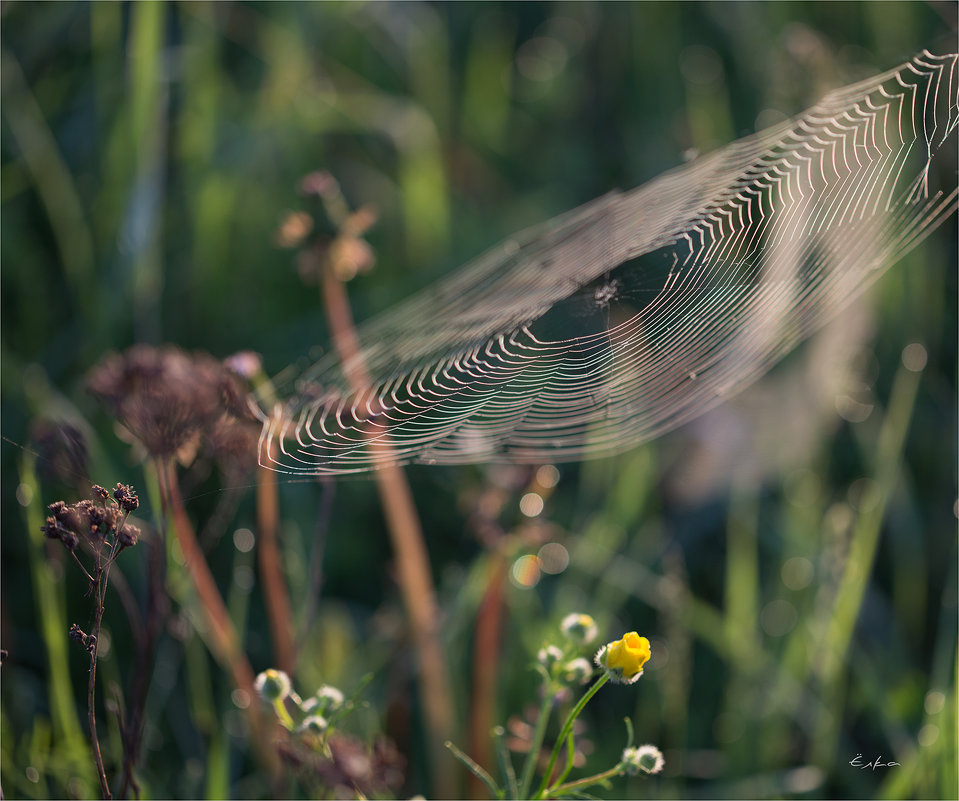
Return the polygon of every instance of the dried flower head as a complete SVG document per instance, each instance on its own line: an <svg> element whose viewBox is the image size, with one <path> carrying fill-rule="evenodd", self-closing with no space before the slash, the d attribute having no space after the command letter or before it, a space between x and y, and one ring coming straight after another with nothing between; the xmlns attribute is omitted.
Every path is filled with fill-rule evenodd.
<svg viewBox="0 0 959 801"><path fill-rule="evenodd" d="M65 527L56 517L48 516L44 524L41 528L46 537L60 541L69 551L74 551L79 543L79 537L75 532Z"/></svg>
<svg viewBox="0 0 959 801"><path fill-rule="evenodd" d="M638 680L643 674L643 667L651 656L650 645L648 639L640 636L635 632L629 632L621 639L604 645L596 655L594 662L609 674L612 680L619 683L631 684Z"/></svg>
<svg viewBox="0 0 959 801"><path fill-rule="evenodd" d="M139 506L139 502L138 497L130 485L125 485L118 483L114 491L113 496L123 511L129 513L135 511Z"/></svg>
<svg viewBox="0 0 959 801"><path fill-rule="evenodd" d="M124 547L131 547L137 544L141 534L140 529L132 524L125 523L121 528L117 536L118 542Z"/></svg>
<svg viewBox="0 0 959 801"><path fill-rule="evenodd" d="M174 347L157 348L145 345L135 345L122 353L108 355L88 375L88 389L104 403L117 420L125 426L153 456L171 456L203 439L220 419L249 415L244 402L245 394L237 376L208 354L188 354Z"/></svg>

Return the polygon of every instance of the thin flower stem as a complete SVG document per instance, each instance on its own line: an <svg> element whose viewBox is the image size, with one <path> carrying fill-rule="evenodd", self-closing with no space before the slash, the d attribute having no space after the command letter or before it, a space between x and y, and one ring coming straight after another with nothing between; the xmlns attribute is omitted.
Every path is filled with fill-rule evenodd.
<svg viewBox="0 0 959 801"><path fill-rule="evenodd" d="M503 792L497 785L495 781L490 774L466 754L451 742L447 741L444 746L451 751L470 771L474 775L484 783L494 798L499 799L503 798Z"/></svg>
<svg viewBox="0 0 959 801"><path fill-rule="evenodd" d="M91 585L95 584L95 579L86 569L75 552L71 550L69 552L77 565L91 584Z"/></svg>
<svg viewBox="0 0 959 801"><path fill-rule="evenodd" d="M541 784L534 798L543 798L558 757L559 750L567 736L571 733L574 722L585 706L595 694L609 679L609 674L604 672L600 677L584 694L570 713L555 744Z"/></svg>
<svg viewBox="0 0 959 801"><path fill-rule="evenodd" d="M508 797L515 799L520 797L517 779L509 752L504 739L505 731L502 726L496 726L492 731L501 770L505 778Z"/></svg>
<svg viewBox="0 0 959 801"><path fill-rule="evenodd" d="M567 758L565 768L554 784L561 784L569 774L574 766L575 756L575 748L573 732L571 729L567 737Z"/></svg>
<svg viewBox="0 0 959 801"><path fill-rule="evenodd" d="M100 556L98 551L96 558L95 601L96 607L94 623L92 631L92 640L88 647L90 658L90 663L87 698L88 710L88 723L91 737L91 741L102 795L104 799L111 799L112 795L106 777L97 732L95 709L95 694L96 670L101 623L104 612L104 593L105 585L102 580L102 574L100 564Z"/></svg>
<svg viewBox="0 0 959 801"><path fill-rule="evenodd" d="M545 734L547 724L553 704L554 688L551 682L544 685L544 695L539 715L521 776L519 798L527 798L532 781L534 769Z"/></svg>
<svg viewBox="0 0 959 801"><path fill-rule="evenodd" d="M622 774L624 766L620 763L609 770L565 784L554 786L545 791L545 795L540 796L544 799L561 796L571 791L580 789L612 779Z"/></svg>
<svg viewBox="0 0 959 801"><path fill-rule="evenodd" d="M273 704L276 713L282 724L287 730L291 731L295 728L295 724L290 714L286 708L283 699L277 699Z"/></svg>

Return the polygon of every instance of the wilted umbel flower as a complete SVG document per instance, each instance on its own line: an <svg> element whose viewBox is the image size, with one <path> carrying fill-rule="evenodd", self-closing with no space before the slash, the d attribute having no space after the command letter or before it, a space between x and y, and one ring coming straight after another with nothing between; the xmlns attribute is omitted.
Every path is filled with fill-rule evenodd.
<svg viewBox="0 0 959 801"><path fill-rule="evenodd" d="M164 457L186 452L204 442L209 443L221 424L242 420L254 425L246 404L246 393L237 374L209 355L201 353L190 354L171 346L157 348L146 345L136 345L119 354L108 354L88 375L88 389L106 405L115 418L135 436L153 457ZM254 451L248 454L251 463L255 455Z"/></svg>
<svg viewBox="0 0 959 801"><path fill-rule="evenodd" d="M664 764L664 759L661 750L654 745L646 744L638 747L626 748L623 752L621 760L626 771L629 775L646 774L656 774L662 771Z"/></svg>
<svg viewBox="0 0 959 801"><path fill-rule="evenodd" d="M636 682L643 675L643 667L651 656L650 645L648 639L640 636L635 632L629 632L621 639L604 645L597 653L594 660L597 666L604 670L614 682L629 684Z"/></svg>

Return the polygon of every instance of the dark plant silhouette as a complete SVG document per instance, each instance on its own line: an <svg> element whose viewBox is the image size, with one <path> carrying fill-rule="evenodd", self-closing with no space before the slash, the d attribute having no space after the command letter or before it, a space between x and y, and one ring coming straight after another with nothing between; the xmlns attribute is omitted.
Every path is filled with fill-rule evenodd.
<svg viewBox="0 0 959 801"><path fill-rule="evenodd" d="M77 623L70 624L69 637L87 650L90 661L87 700L89 730L102 794L107 799L112 797L103 762L97 732L95 704L96 670L100 635L111 568L122 551L137 544L140 538L140 529L128 521L129 515L138 508L139 502L137 495L130 486L118 483L112 495L104 488L98 485L92 487L93 500L83 500L69 505L62 501L51 503L43 530L47 537L58 541L64 546L90 583L89 593L94 600L94 616L90 633L85 632ZM88 570L81 555L93 560Z"/></svg>

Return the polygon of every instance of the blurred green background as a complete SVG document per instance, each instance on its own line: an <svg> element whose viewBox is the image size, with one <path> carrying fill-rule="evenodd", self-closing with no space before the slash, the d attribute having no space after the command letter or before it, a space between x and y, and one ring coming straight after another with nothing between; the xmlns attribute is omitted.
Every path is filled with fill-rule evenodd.
<svg viewBox="0 0 959 801"><path fill-rule="evenodd" d="M140 466L84 387L85 373L107 352L138 342L174 344L224 357L245 348L261 352L268 374L311 360L328 341L318 293L302 288L292 251L277 248L276 229L288 210L301 208L298 179L316 168L335 174L351 204L374 203L381 219L369 235L378 264L348 285L357 320L368 318L514 232L618 187L630 188L687 159L798 112L832 89L903 62L925 46L943 53L957 40L955 3L330 3L3 3L0 174L2 286L2 645L12 654L2 669L2 783L7 798L92 795L97 787L83 753L85 657L50 625L89 615L83 588L59 554L46 561L37 529L44 505L75 492L61 477L30 483L48 473L29 432L36 418L66 421L83 433L90 456L78 483L140 483ZM561 543L570 559L565 571L533 577L517 569L508 593L497 721L532 703L536 676L524 666L565 612L593 613L607 639L633 628L653 639L653 660L637 687L604 689L588 712L591 765L603 770L619 758L624 710L633 716L639 739L667 752L663 777L617 783L611 795L629 797L956 797L956 230L954 218L898 264L825 331L727 406L648 447L614 458L566 466L540 517L526 521L517 505L533 474L524 468L410 468L440 595L461 723L467 715L473 625L492 559L470 525L480 499L496 487L511 560L536 554L545 541ZM282 483L283 544L295 609L303 609L315 521L330 504L321 601L294 679L297 686L350 682L367 669L379 671L353 729L366 737L386 727L411 759L405 793L429 793L390 556L373 482L355 478L335 484ZM256 796L268 790L242 752L228 682L183 625L162 644L151 691L141 780L149 797ZM260 589L247 580L252 559L227 536L211 537L210 557L257 671L272 664ZM216 473L192 476L188 510L199 526L216 517L224 531L256 527L251 493L229 491ZM129 669L124 617L108 606L113 645L104 656L103 682L120 681ZM903 367L903 348L920 342L928 359L922 373ZM863 771L848 764L858 754L901 766ZM143 569L132 552L123 568L135 589Z"/></svg>

